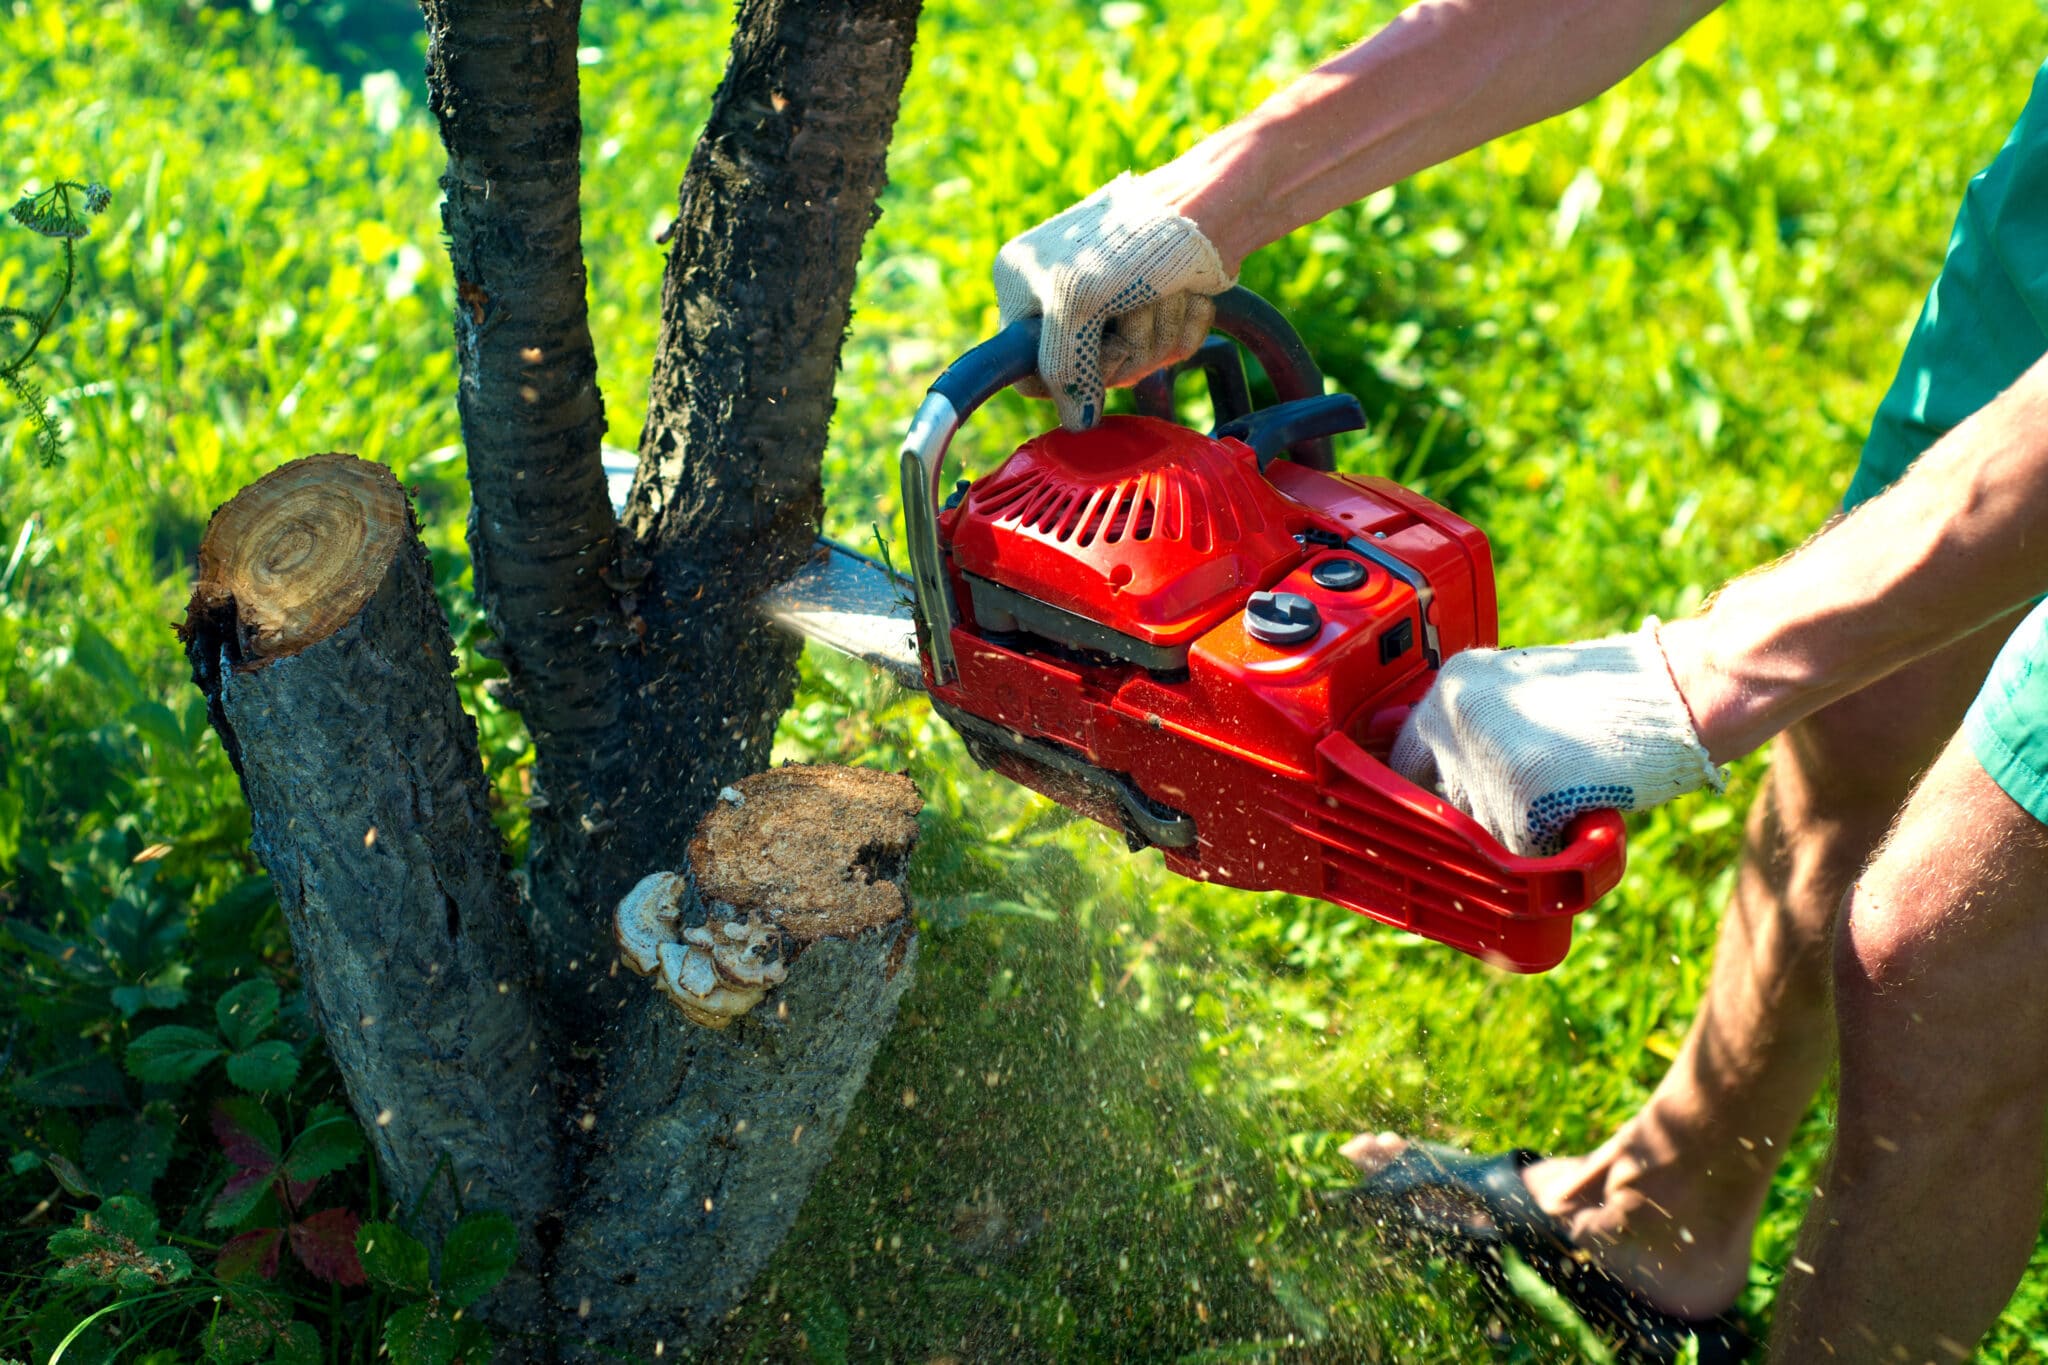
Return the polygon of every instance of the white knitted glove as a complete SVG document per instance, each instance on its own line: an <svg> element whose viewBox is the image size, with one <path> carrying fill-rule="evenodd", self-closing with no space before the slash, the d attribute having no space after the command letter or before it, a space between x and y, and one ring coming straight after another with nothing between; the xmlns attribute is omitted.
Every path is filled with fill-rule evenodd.
<svg viewBox="0 0 2048 1365"><path fill-rule="evenodd" d="M1101 419L1105 387L1130 384L1160 367L1191 355L1206 337L1214 314L1210 297L1233 285L1214 247L1193 222L1164 205L1127 172L1069 209L1009 241L999 253L993 271L1002 324L1042 313L1045 318L1038 359L1042 383L1020 382L1019 390L1056 401L1063 426L1084 431Z"/></svg>
<svg viewBox="0 0 2048 1365"><path fill-rule="evenodd" d="M1653 616L1638 633L1558 646L1504 650L1470 649L1446 660L1433 687L1409 715L1390 754L1390 767L1410 780L1436 789L1516 853L1550 855L1562 849L1566 826L1583 811L1606 807L1625 811L1650 807L1706 785L1720 789L1725 779L1701 743L1660 647Z"/></svg>

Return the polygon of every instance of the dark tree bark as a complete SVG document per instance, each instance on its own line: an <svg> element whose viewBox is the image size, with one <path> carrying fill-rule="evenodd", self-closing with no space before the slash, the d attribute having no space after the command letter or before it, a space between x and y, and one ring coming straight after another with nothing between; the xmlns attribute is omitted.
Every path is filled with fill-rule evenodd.
<svg viewBox="0 0 2048 1365"><path fill-rule="evenodd" d="M907 923L846 940L829 939L809 949L795 964L777 1003L722 1034L687 1024L663 1001L639 1011L626 1045L663 1061L662 1076L648 1079L661 1097L590 1170L590 1202L575 1221L565 1251L581 1273L556 1280L558 1303L573 1314L590 1305L589 1330L646 1355L658 1343L700 1342L734 1306L789 1230L842 1129L911 976L916 936ZM691 1286L686 1299L673 1292L676 1285Z"/></svg>
<svg viewBox="0 0 2048 1365"><path fill-rule="evenodd" d="M504 1359L608 1358L703 1340L785 1236L892 1022L917 947L898 885L914 831L915 794L904 777L792 768L754 777L794 684L795 645L769 634L750 598L802 560L820 520L819 466L861 242L872 223L918 13L917 0L742 0L730 65L684 183L663 295L662 340L638 477L624 531L607 506L597 447L603 423L585 310L577 193L576 0L423 0L432 40L429 79L449 158L445 215L457 285L461 416L475 501L469 532L478 589L537 752L538 784L523 908L489 817L475 734L449 680L450 647L409 511L389 474L346 456L317 456L266 476L215 515L183 635L254 816L255 848L275 877L321 1028L388 1181L410 1195L446 1162L467 1203L510 1212L524 1232L518 1274L472 1311L514 1334ZM644 876L680 888L694 869L706 892L619 950L615 907ZM738 782L744 807L705 812L724 785ZM855 840L828 848L820 827Z"/></svg>
<svg viewBox="0 0 2048 1365"><path fill-rule="evenodd" d="M607 821L588 763L618 724L620 612L606 578L613 560L614 520L601 467L600 446L605 424L588 321L580 216L579 0L422 0L430 38L429 97L449 154L442 211L459 299L453 324L461 376L458 402L473 499L468 535L476 589L509 676L509 701L520 710L535 744L535 781L530 843L533 871L545 881L570 883L574 876L552 870L587 847L587 832ZM543 917L536 926L546 961L575 959L579 942L557 938L561 917Z"/></svg>
<svg viewBox="0 0 2048 1365"><path fill-rule="evenodd" d="M916 834L917 795L906 778L846 769L784 768L739 782L740 805L707 818L690 848L696 886L685 919L765 916L794 953L787 980L725 1030L687 1022L667 997L649 994L631 1007L616 1052L635 1061L603 1105L598 1151L568 1221L556 1297L584 1331L645 1356L659 1343L699 1342L736 1302L786 1234L832 1148L909 982L917 945L897 883Z"/></svg>
<svg viewBox="0 0 2048 1365"><path fill-rule="evenodd" d="M916 945L899 882L916 834L917 794L906 777L848 769L787 768L738 780L733 803L702 823L677 886L703 885L641 939L639 952L684 954L690 933L730 951L758 930L765 987L706 1014L685 970L654 971L658 990L630 975L620 1081L598 1101L550 1085L574 1052L545 1032L531 988L535 962L487 808L474 728L453 689L451 644L408 504L389 471L345 455L319 455L275 469L215 513L201 546L199 579L180 634L253 813L254 847L276 881L317 1022L395 1197L409 1206L444 1173L465 1204L507 1211L524 1231L518 1271L477 1311L520 1334L515 1356L541 1360L693 1344L713 1328L782 1241L836 1138L910 977ZM583 1145L562 1142L569 1129L592 1134Z"/></svg>
<svg viewBox="0 0 2048 1365"><path fill-rule="evenodd" d="M555 1202L558 1140L546 1075L552 1055L530 996L531 952L487 804L474 724L460 706L452 679L453 648L406 499L388 469L343 455L317 455L275 469L217 512L200 547L198 583L180 635L252 811L254 849L273 875L314 1015L393 1196L408 1203L425 1193L444 1154L459 1153L465 1201L504 1209L529 1231L522 1260L528 1293L543 1259L530 1231Z"/></svg>

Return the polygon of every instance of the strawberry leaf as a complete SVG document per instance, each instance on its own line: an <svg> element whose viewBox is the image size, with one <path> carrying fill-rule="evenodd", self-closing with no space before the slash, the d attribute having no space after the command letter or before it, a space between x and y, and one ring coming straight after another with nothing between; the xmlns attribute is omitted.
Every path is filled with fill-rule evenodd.
<svg viewBox="0 0 2048 1365"><path fill-rule="evenodd" d="M182 985L162 981L153 984L127 985L111 988L110 1000L121 1012L124 1019L129 1019L146 1009L173 1009L183 1004L187 997L187 991Z"/></svg>
<svg viewBox="0 0 2048 1365"><path fill-rule="evenodd" d="M306 1181L293 1181L285 1178L282 1183L287 1207L295 1213L306 1205L318 1184L318 1180Z"/></svg>
<svg viewBox="0 0 2048 1365"><path fill-rule="evenodd" d="M157 1215L146 1201L126 1195L117 1195L105 1201L98 1213L84 1216L87 1226L116 1237L126 1238L140 1244L149 1243L157 1237L159 1226Z"/></svg>
<svg viewBox="0 0 2048 1365"><path fill-rule="evenodd" d="M143 1117L126 1115L97 1121L88 1132L82 1145L82 1157L94 1185L104 1191L126 1191L145 1196L169 1166L173 1142L171 1131Z"/></svg>
<svg viewBox="0 0 2048 1365"><path fill-rule="evenodd" d="M289 1089L299 1070L299 1063L290 1043L274 1039L257 1043L247 1050L229 1056L225 1065L230 1080L240 1088L254 1093L281 1092Z"/></svg>
<svg viewBox="0 0 2048 1365"><path fill-rule="evenodd" d="M144 1083L182 1084L190 1080L224 1052L217 1037L197 1029L178 1025L163 1025L145 1032L129 1044L124 1059L129 1072Z"/></svg>
<svg viewBox="0 0 2048 1365"><path fill-rule="evenodd" d="M362 1225L357 1235L356 1245L361 1264L368 1277L382 1287L395 1292L415 1296L425 1295L431 1291L428 1250L422 1243L393 1223L374 1222Z"/></svg>
<svg viewBox="0 0 2048 1365"><path fill-rule="evenodd" d="M208 1324L202 1336L206 1357L212 1365L253 1365L273 1343L274 1335L271 1325L255 1315L244 1313L233 1313Z"/></svg>
<svg viewBox="0 0 2048 1365"><path fill-rule="evenodd" d="M265 1279L274 1278L278 1270L280 1248L283 1240L283 1229L269 1227L252 1230L231 1238L222 1246L215 1263L215 1272L221 1280L230 1281L255 1276Z"/></svg>
<svg viewBox="0 0 2048 1365"><path fill-rule="evenodd" d="M346 1209L336 1208L319 1211L292 1225L289 1235L293 1252L305 1268L321 1280L349 1287L361 1286L367 1283L365 1272L356 1252L356 1238L360 1224L356 1214Z"/></svg>
<svg viewBox="0 0 2048 1365"><path fill-rule="evenodd" d="M454 1307L464 1309L482 1297L503 1279L517 1258L518 1230L510 1218L498 1213L482 1213L462 1218L446 1237L441 1256L441 1292Z"/></svg>
<svg viewBox="0 0 2048 1365"><path fill-rule="evenodd" d="M184 1279L191 1273L190 1261L185 1252L165 1245L150 1245L157 1240L159 1224L154 1211L144 1202L125 1195L108 1199L98 1211L82 1214L78 1226L58 1231L49 1240L50 1252L64 1263L48 1275L54 1283L112 1287L122 1293L146 1293Z"/></svg>
<svg viewBox="0 0 2048 1365"><path fill-rule="evenodd" d="M456 1359L457 1365L475 1365L492 1360L493 1341L488 1331L472 1317L463 1316L454 1322Z"/></svg>
<svg viewBox="0 0 2048 1365"><path fill-rule="evenodd" d="M209 1210L206 1221L208 1226L221 1229L234 1228L248 1219L271 1192L277 1175L274 1169L239 1171L228 1180Z"/></svg>
<svg viewBox="0 0 2048 1365"><path fill-rule="evenodd" d="M73 1226L60 1229L51 1235L46 1244L51 1257L66 1260L86 1255L102 1247L105 1243L104 1234L85 1227Z"/></svg>
<svg viewBox="0 0 2048 1365"><path fill-rule="evenodd" d="M279 1006L279 989L269 978L257 978L239 984L225 993L217 1003L216 1014L221 1034L236 1051L247 1051L275 1022Z"/></svg>
<svg viewBox="0 0 2048 1365"><path fill-rule="evenodd" d="M455 1326L432 1301L412 1303L392 1314L385 1324L385 1344L394 1365L452 1365L458 1344Z"/></svg>
<svg viewBox="0 0 2048 1365"><path fill-rule="evenodd" d="M340 1116L311 1125L299 1134L283 1162L283 1169L289 1180L309 1182L317 1180L349 1165L360 1157L364 1146L361 1132L352 1117Z"/></svg>
<svg viewBox="0 0 2048 1365"><path fill-rule="evenodd" d="M211 1127L231 1163L239 1170L274 1170L283 1149L277 1123L256 1101L241 1097L231 1097L217 1102L211 1117Z"/></svg>

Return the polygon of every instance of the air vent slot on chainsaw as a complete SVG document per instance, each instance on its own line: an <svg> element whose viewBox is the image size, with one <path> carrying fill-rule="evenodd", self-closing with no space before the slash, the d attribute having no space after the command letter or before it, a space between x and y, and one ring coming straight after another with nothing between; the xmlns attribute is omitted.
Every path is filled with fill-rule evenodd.
<svg viewBox="0 0 2048 1365"><path fill-rule="evenodd" d="M1080 547L1159 538L1185 541L1201 552L1242 539L1246 521L1231 497L1201 470L1159 469L1109 485L1078 483L1043 465L1033 465L975 487L970 493L971 513L1019 528L1028 528ZM1248 509L1253 532L1261 528L1256 507Z"/></svg>

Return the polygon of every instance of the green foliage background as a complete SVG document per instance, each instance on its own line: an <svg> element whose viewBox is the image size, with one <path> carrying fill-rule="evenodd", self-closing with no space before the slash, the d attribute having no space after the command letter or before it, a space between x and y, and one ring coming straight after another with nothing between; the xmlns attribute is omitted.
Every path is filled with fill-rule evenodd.
<svg viewBox="0 0 2048 1365"><path fill-rule="evenodd" d="M509 836L518 841L523 735L489 697L463 560L449 282L435 215L440 158L415 59L378 71L417 42L361 22L382 3L195 8L181 0L62 5L0 5L0 165L6 194L59 176L105 182L116 197L83 249L79 294L38 363L71 455L45 471L23 423L0 436L0 908L7 916L0 1330L41 1360L74 1322L117 1302L64 1356L191 1360L207 1349L219 1229L206 1216L229 1170L204 1116L238 1085L221 1067L166 1080L128 1052L152 1028L213 1029L216 1003L237 980L277 980L293 1076L255 1098L294 1133L318 1125L338 1090L305 1021L275 904L246 850L247 818L170 639L205 516L253 475L299 453L344 448L389 463L418 494ZM1177 883L1106 835L980 773L917 704L831 660L811 657L781 753L910 768L931 802L915 883L930 937L918 981L831 1168L720 1353L790 1359L1472 1360L1500 1319L1460 1269L1392 1254L1343 1217L1335 1143L1361 1126L1570 1150L1598 1140L1642 1098L1673 1051L1703 980L1756 761L1738 766L1730 790L1632 820L1630 872L1553 974L1516 979L1318 904ZM1830 511L1942 248L1962 185L1999 144L2048 45L2048 13L1984 0L1880 6L1751 2L1728 9L1594 104L1344 210L1252 259L1244 280L1281 304L1377 424L1339 450L1346 467L1394 472L1482 523L1495 540L1505 639L1536 642L1686 611L1720 580L1793 547ZM846 353L828 470L829 530L853 541L893 519L892 444L931 373L995 322L987 265L997 244L1126 168L1154 164L1393 11L1391 4L935 2L928 7ZM586 17L586 249L613 442L630 446L642 420L663 255L655 243L724 55L723 5L593 3ZM149 1233L196 1268L150 1294L63 1278L49 1235L121 1191L155 1210ZM332 1359L370 1359L403 1301L379 1287L341 1292L286 1267L275 1294ZM1826 1136L1817 1111L1767 1209L1749 1305L1766 1309ZM2048 1240L1985 1357L2048 1360ZM1048 414L1008 396L960 443L983 469ZM0 230L0 301L31 298L48 263L28 233ZM1570 1359L1569 1337L1508 1316L1506 1359ZM329 1194L371 1219L391 1216L359 1164Z"/></svg>

